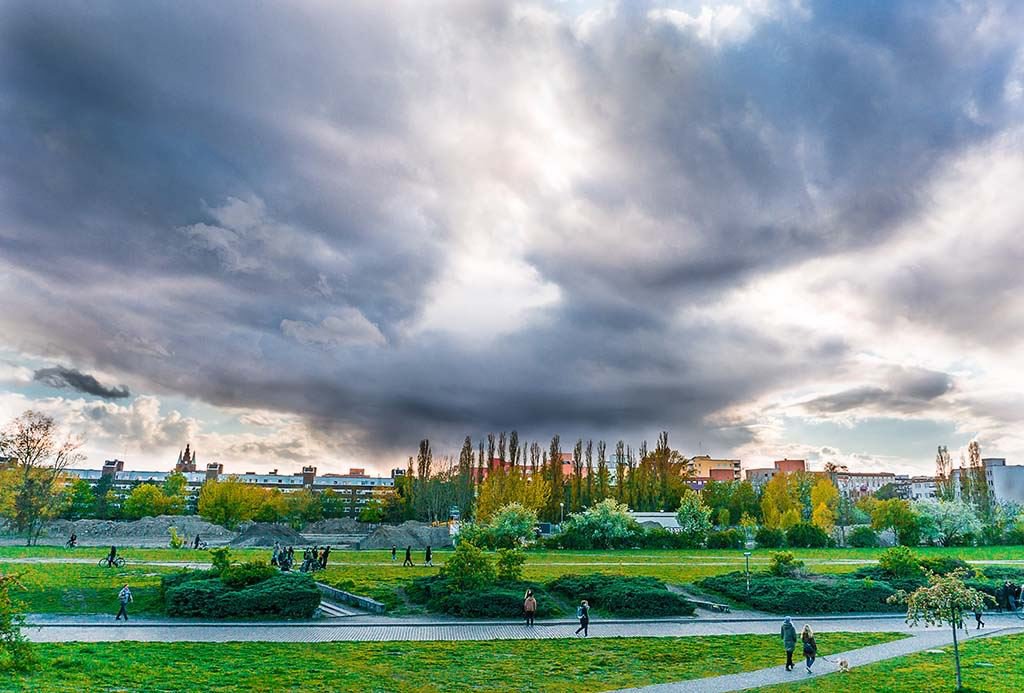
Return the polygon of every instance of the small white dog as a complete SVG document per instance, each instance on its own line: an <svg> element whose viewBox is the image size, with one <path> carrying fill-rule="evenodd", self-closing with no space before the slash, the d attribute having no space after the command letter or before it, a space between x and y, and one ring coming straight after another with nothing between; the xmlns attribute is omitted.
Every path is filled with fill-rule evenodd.
<svg viewBox="0 0 1024 693"><path fill-rule="evenodd" d="M848 659L839 659L837 663L838 668L840 673L848 673L851 669Z"/></svg>

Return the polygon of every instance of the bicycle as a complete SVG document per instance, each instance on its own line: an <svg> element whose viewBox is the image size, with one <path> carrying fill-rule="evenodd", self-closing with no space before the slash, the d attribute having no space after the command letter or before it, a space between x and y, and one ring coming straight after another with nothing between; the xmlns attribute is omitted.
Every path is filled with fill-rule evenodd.
<svg viewBox="0 0 1024 693"><path fill-rule="evenodd" d="M99 560L98 565L100 567L115 567L122 568L125 564L125 560L122 556L118 556L111 561L110 557L108 556Z"/></svg>
<svg viewBox="0 0 1024 693"><path fill-rule="evenodd" d="M64 547L69 549L76 548L78 544L76 540L69 539L69 540L65 542Z"/></svg>

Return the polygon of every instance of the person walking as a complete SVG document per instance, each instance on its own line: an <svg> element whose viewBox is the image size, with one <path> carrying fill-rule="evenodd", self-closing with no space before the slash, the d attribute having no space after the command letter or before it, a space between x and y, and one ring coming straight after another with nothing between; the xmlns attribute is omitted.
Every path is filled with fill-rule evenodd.
<svg viewBox="0 0 1024 693"><path fill-rule="evenodd" d="M983 612L981 608L974 609L974 616L976 620L976 630L983 628L985 624L983 620Z"/></svg>
<svg viewBox="0 0 1024 693"><path fill-rule="evenodd" d="M112 545L109 552L107 559L108 567L113 567L117 556L117 550L116 546Z"/></svg>
<svg viewBox="0 0 1024 693"><path fill-rule="evenodd" d="M200 534L197 533L194 540L193 545L193 549L195 550L199 550L201 542Z"/></svg>
<svg viewBox="0 0 1024 693"><path fill-rule="evenodd" d="M403 567L413 567L414 565L411 556L411 546L407 546L405 553L405 558L403 563Z"/></svg>
<svg viewBox="0 0 1024 693"><path fill-rule="evenodd" d="M797 639L797 634L791 619L788 615L784 620L781 630L781 637L786 654L786 663L785 667L786 671L792 671L794 667L793 654Z"/></svg>
<svg viewBox="0 0 1024 693"><path fill-rule="evenodd" d="M526 621L526 625L533 626L537 607L537 602L534 596L532 589L528 589L525 594L523 606L524 616Z"/></svg>
<svg viewBox="0 0 1024 693"><path fill-rule="evenodd" d="M279 560L281 552L281 547L279 541L275 541L272 550L271 565L275 566L279 566Z"/></svg>
<svg viewBox="0 0 1024 693"><path fill-rule="evenodd" d="M802 647L806 665L806 671L808 674L812 673L812 667L816 658L817 648L816 642L811 627L806 623L801 634Z"/></svg>
<svg viewBox="0 0 1024 693"><path fill-rule="evenodd" d="M126 583L118 595L120 606L120 608L115 620L120 620L123 615L125 621L128 621L127 605L133 601L133 597L128 584Z"/></svg>
<svg viewBox="0 0 1024 693"><path fill-rule="evenodd" d="M391 549L391 558L392 562L395 562L397 558L397 549L396 545L393 545Z"/></svg>
<svg viewBox="0 0 1024 693"><path fill-rule="evenodd" d="M576 614L580 624L579 628L575 631L574 635L579 635L581 630L585 638L588 636L589 614L589 605L587 600L582 600Z"/></svg>
<svg viewBox="0 0 1024 693"><path fill-rule="evenodd" d="M427 545L425 552L425 566L432 567L432 554L431 545Z"/></svg>
<svg viewBox="0 0 1024 693"><path fill-rule="evenodd" d="M327 545L323 550L320 557L320 565L321 569L326 569L327 567L331 546Z"/></svg>

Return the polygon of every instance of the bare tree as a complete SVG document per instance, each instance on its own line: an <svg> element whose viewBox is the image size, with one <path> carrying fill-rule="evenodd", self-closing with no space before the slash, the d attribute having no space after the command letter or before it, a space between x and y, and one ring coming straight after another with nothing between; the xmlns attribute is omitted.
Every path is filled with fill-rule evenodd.
<svg viewBox="0 0 1024 693"><path fill-rule="evenodd" d="M942 500L951 501L955 499L955 492L952 475L953 467L952 459L948 451L947 445L938 446L936 458L936 478L935 482L938 497Z"/></svg>
<svg viewBox="0 0 1024 693"><path fill-rule="evenodd" d="M54 419L41 413L29 410L13 421L0 434L0 456L13 459L15 486L13 490L14 502L9 518L17 531L26 535L28 546L35 543L45 521L57 513L61 497L61 478L64 470L85 458L79 451L82 445L81 439L66 435L61 442L60 430Z"/></svg>

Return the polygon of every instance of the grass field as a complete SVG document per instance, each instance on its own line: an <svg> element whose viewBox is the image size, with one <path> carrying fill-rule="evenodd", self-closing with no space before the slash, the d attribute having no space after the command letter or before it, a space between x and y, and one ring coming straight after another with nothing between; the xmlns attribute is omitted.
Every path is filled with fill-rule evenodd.
<svg viewBox="0 0 1024 693"><path fill-rule="evenodd" d="M829 693L846 693L850 691L879 691L912 693L953 691L955 687L953 649L949 646L944 648L944 654L920 653L854 669L849 674L834 674L803 683L797 683L758 689L762 693L793 693L802 692ZM961 645L961 663L965 691L993 693L1015 693L1024 690L1024 667L1021 662L1024 655L1024 633L996 638L970 641Z"/></svg>
<svg viewBox="0 0 1024 693"><path fill-rule="evenodd" d="M157 563L200 564L210 560L208 551L124 548L121 553L128 563L124 569L99 568L93 563L106 554L104 548L0 547L0 572L21 572L32 593L19 595L32 612L82 613L110 611L117 589L127 580L134 586L137 613L159 613L156 597L160 574L178 568ZM527 552L524 578L541 583L567 573L603 573L655 577L669 584L687 584L705 576L745 569L742 551L710 550L685 550L561 551L541 550ZM435 551L433 569L422 566L422 551L414 551L415 568L402 568L401 559L392 563L388 550L366 551L333 551L328 570L317 575L322 581L382 600L399 613L417 611L395 598L395 589L407 584L412 578L436 573L447 559L448 551ZM793 551L814 572L847 573L876 559L881 549L821 549ZM921 548L918 553L929 556L955 556L977 562L1015 560L1024 561L1024 547L971 547L967 548ZM270 559L267 549L231 550L237 560ZM754 550L750 562L752 571L766 568L772 550ZM67 558L86 563L15 563L10 560L35 559L49 560Z"/></svg>
<svg viewBox="0 0 1024 693"><path fill-rule="evenodd" d="M131 691L207 691L260 690L347 691L594 691L740 672L779 664L777 637L744 635L693 638L570 639L518 641L316 643L71 643L36 645L42 666L30 676L5 672L0 678L0 691L126 690ZM856 648L900 638L896 633L835 633L819 636L830 650Z"/></svg>

